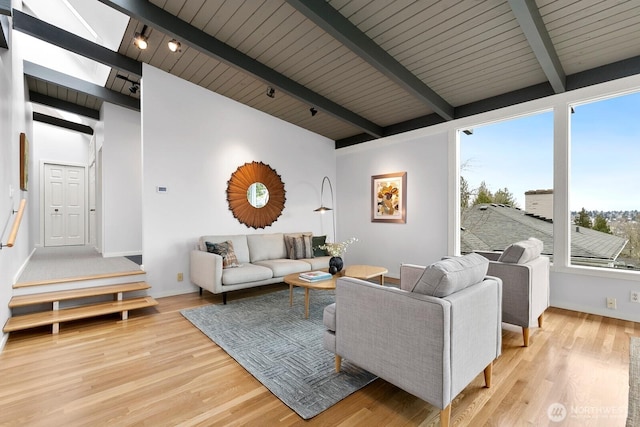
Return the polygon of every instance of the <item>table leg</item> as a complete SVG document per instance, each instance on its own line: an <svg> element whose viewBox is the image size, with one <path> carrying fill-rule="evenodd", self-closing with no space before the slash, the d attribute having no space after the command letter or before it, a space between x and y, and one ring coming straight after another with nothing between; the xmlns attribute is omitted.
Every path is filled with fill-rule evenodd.
<svg viewBox="0 0 640 427"><path fill-rule="evenodd" d="M380 285L383 286L384 286L384 275L380 275L379 281L380 279Z"/></svg>
<svg viewBox="0 0 640 427"><path fill-rule="evenodd" d="M305 288L305 318L308 319L309 315L309 288Z"/></svg>
<svg viewBox="0 0 640 427"><path fill-rule="evenodd" d="M289 284L289 288L290 306L291 307L293 303L293 285Z"/></svg>

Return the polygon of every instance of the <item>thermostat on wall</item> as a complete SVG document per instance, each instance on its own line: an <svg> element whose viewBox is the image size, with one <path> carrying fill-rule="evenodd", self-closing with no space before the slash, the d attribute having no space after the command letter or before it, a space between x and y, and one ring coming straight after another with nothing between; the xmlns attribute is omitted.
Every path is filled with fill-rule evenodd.
<svg viewBox="0 0 640 427"><path fill-rule="evenodd" d="M168 188L165 186L157 186L156 189L157 192L160 193L166 193L168 192Z"/></svg>

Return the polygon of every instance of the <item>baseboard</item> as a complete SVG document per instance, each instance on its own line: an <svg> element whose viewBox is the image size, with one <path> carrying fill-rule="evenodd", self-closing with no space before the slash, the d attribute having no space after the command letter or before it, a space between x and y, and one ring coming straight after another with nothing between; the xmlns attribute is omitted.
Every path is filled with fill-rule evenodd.
<svg viewBox="0 0 640 427"><path fill-rule="evenodd" d="M565 303L557 303L555 302L551 304L552 307L591 314L612 318L628 321L636 322L640 322L640 314L631 314L623 312L619 310L613 310L605 308L600 309L588 306L582 306L577 304Z"/></svg>
<svg viewBox="0 0 640 427"><path fill-rule="evenodd" d="M123 252L112 252L104 253L101 255L105 258L114 257L120 257L133 256L142 255L142 251L127 251Z"/></svg>
<svg viewBox="0 0 640 427"><path fill-rule="evenodd" d="M3 333L1 338L0 339L0 354L3 351L5 346L8 341L9 335L8 333Z"/></svg>
<svg viewBox="0 0 640 427"><path fill-rule="evenodd" d="M18 270L14 276L12 281L12 285L14 285L23 272L31 258L35 252L37 248L34 248L29 255L25 260Z"/></svg>

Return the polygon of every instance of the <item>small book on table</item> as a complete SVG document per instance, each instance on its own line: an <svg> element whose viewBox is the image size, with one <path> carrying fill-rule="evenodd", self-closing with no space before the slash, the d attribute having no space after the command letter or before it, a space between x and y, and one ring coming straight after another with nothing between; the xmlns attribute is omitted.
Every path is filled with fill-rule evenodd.
<svg viewBox="0 0 640 427"><path fill-rule="evenodd" d="M309 271L311 272L306 272L300 273L299 278L302 280L312 282L330 279L332 276L331 274L326 272L320 271Z"/></svg>

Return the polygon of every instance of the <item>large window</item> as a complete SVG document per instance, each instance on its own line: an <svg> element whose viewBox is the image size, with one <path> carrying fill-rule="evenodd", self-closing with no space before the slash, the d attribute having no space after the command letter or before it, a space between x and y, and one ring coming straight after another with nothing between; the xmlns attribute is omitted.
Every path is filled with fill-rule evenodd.
<svg viewBox="0 0 640 427"><path fill-rule="evenodd" d="M571 213L571 264L640 270L640 93L635 93L573 106L571 117L571 165L569 202Z"/></svg>
<svg viewBox="0 0 640 427"><path fill-rule="evenodd" d="M545 112L528 116L462 130L460 134L460 179L461 195L460 218L460 252L465 253L476 250L501 251L511 243L534 236L544 242L544 254L552 255L553 249L553 112Z"/></svg>

